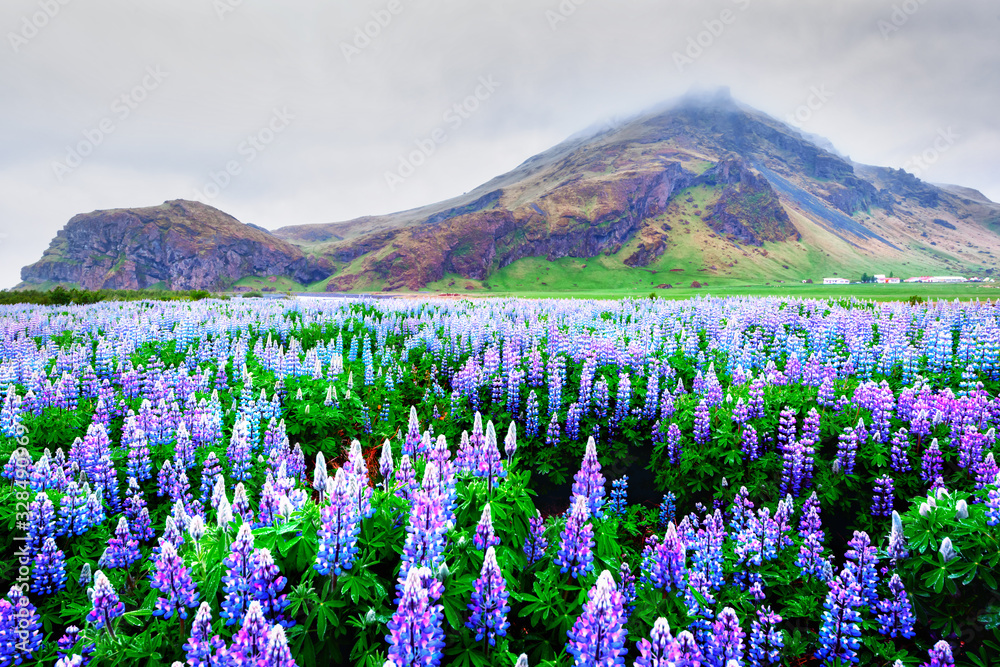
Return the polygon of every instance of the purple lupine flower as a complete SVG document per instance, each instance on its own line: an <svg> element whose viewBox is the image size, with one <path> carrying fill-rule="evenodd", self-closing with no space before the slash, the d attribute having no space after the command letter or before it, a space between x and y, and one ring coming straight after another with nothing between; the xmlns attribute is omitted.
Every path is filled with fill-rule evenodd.
<svg viewBox="0 0 1000 667"><path fill-rule="evenodd" d="M805 466L806 451L803 442L793 439L781 447L782 457L782 475L779 492L783 496L787 494L798 497L803 487L803 473Z"/></svg>
<svg viewBox="0 0 1000 667"><path fill-rule="evenodd" d="M202 468L202 474L200 488L200 502L203 506L213 498L213 492L218 479L224 479L221 464L215 452L210 452L204 462ZM217 507L217 502L212 504Z"/></svg>
<svg viewBox="0 0 1000 667"><path fill-rule="evenodd" d="M675 526L671 521L662 542L654 535L648 538L643 553L640 581L651 584L656 588L667 591L674 590L680 591L685 587L687 578L686 557L686 546L683 539L679 535Z"/></svg>
<svg viewBox="0 0 1000 667"><path fill-rule="evenodd" d="M407 573L398 607L388 624L390 634L385 638L389 645L387 665L390 663L396 667L416 667L420 665L428 667L437 667L441 661L444 644L444 633L442 627L442 606L433 602L429 589L424 582L432 578L431 570L423 567L412 567Z"/></svg>
<svg viewBox="0 0 1000 667"><path fill-rule="evenodd" d="M853 428L847 426L838 437L838 448L836 461L839 465L842 472L847 475L853 474L858 446L858 438Z"/></svg>
<svg viewBox="0 0 1000 667"><path fill-rule="evenodd" d="M619 379L615 402L615 407L610 420L609 427L612 431L616 430L630 413L630 407L632 392L630 377L628 373L622 373Z"/></svg>
<svg viewBox="0 0 1000 667"><path fill-rule="evenodd" d="M661 527L666 529L669 524L674 522L676 517L676 495L669 491L663 495L661 503L659 516L658 520Z"/></svg>
<svg viewBox="0 0 1000 667"><path fill-rule="evenodd" d="M539 430L539 404L534 388L529 393L526 404L525 411L525 433L528 438L533 438L538 436Z"/></svg>
<svg viewBox="0 0 1000 667"><path fill-rule="evenodd" d="M900 637L911 638L915 636L914 628L915 620L911 604L899 575L894 573L888 585L891 597L879 601L877 606L878 618L880 626L878 631L883 635L892 638Z"/></svg>
<svg viewBox="0 0 1000 667"><path fill-rule="evenodd" d="M106 567L130 569L131 565L141 559L138 542L132 535L126 517L120 517L114 536L109 539L106 557Z"/></svg>
<svg viewBox="0 0 1000 667"><path fill-rule="evenodd" d="M360 528L358 518L353 508L346 473L340 467L334 478L330 495L330 503L321 509L322 524L318 532L319 550L313 567L322 575L328 575L332 570L335 577L347 570L351 569L357 550L356 546Z"/></svg>
<svg viewBox="0 0 1000 667"><path fill-rule="evenodd" d="M401 458L400 464L396 476L395 485L396 489L395 494L405 500L411 500L413 492L417 488L416 479L416 473L409 456L405 454Z"/></svg>
<svg viewBox="0 0 1000 667"><path fill-rule="evenodd" d="M540 512L536 509L536 515L529 518L529 533L525 540L523 550L527 557L527 561L529 565L536 562L545 556L545 552L548 546L548 542L545 536L545 523L541 516Z"/></svg>
<svg viewBox="0 0 1000 667"><path fill-rule="evenodd" d="M226 620L226 625L233 625L246 614L251 599L250 580L253 564L254 538L249 524L245 523L240 526L236 537L231 546L230 554L223 560L223 564L226 568L226 572L222 578L223 590L226 595L222 605L221 617Z"/></svg>
<svg viewBox="0 0 1000 667"><path fill-rule="evenodd" d="M507 473L503 467L494 427L492 421L489 421L477 457L477 467L474 471L475 476L487 478L487 492L491 495L494 484L501 478L505 477Z"/></svg>
<svg viewBox="0 0 1000 667"><path fill-rule="evenodd" d="M2 601L0 609L0 617L6 617L0 625L9 627L8 635L9 639L0 648L0 658L6 652L13 657L13 664L21 664L26 658L30 661L35 658L35 652L41 652L44 642L41 618L36 608L28 599L21 587L15 584L9 589L6 600Z"/></svg>
<svg viewBox="0 0 1000 667"><path fill-rule="evenodd" d="M81 640L79 627L72 625L67 627L62 637L57 640L57 655L60 660L70 660L74 657L74 649ZM75 664L82 666L88 665L96 648L96 644L90 643L82 646L79 653L75 654L75 657L79 659Z"/></svg>
<svg viewBox="0 0 1000 667"><path fill-rule="evenodd" d="M861 596L861 587L854 576L854 570L845 567L831 583L829 592L826 598L819 635L820 648L815 655L828 664L838 659L843 663L855 663L859 661L857 652L860 647L860 631L861 616L858 610L863 604Z"/></svg>
<svg viewBox="0 0 1000 667"><path fill-rule="evenodd" d="M473 543L476 549L481 551L500 544L500 539L495 533L493 526L490 504L486 503L474 534Z"/></svg>
<svg viewBox="0 0 1000 667"><path fill-rule="evenodd" d="M287 640L284 627L280 625L275 625L268 633L264 656L258 664L262 667L296 667L296 663L292 655Z"/></svg>
<svg viewBox="0 0 1000 667"><path fill-rule="evenodd" d="M176 610L181 619L187 619L188 609L197 607L199 594L182 557L178 554L174 545L169 542L164 542L156 562L156 570L151 576L151 588L158 590L166 596L157 599L153 614L169 620Z"/></svg>
<svg viewBox="0 0 1000 667"><path fill-rule="evenodd" d="M390 441L386 439L383 444L379 460L379 472L383 479L383 489L388 492L392 481L392 477L394 469L394 460Z"/></svg>
<svg viewBox="0 0 1000 667"><path fill-rule="evenodd" d="M943 470L943 457L936 437L925 450L921 458L921 480L928 484L932 484L938 477L942 476Z"/></svg>
<svg viewBox="0 0 1000 667"><path fill-rule="evenodd" d="M226 653L226 658L229 664L249 667L260 665L265 654L267 639L267 632L271 626L265 618L259 601L253 600L249 604L243 617L241 627L234 637L232 645Z"/></svg>
<svg viewBox="0 0 1000 667"><path fill-rule="evenodd" d="M626 652L624 645L627 633L624 627L626 619L624 608L624 599L609 571L605 569L600 575L596 583L590 590L582 611L571 629L567 633L569 640L565 650L574 657L576 665L610 666L621 664Z"/></svg>
<svg viewBox="0 0 1000 667"><path fill-rule="evenodd" d="M403 455L413 457L422 452L420 447L422 439L419 421L415 406L411 406L408 421L408 428L406 437L404 441L402 451Z"/></svg>
<svg viewBox="0 0 1000 667"><path fill-rule="evenodd" d="M675 423L671 423L668 428L667 433L667 441L668 457L671 463L675 465L679 464L682 456L681 433L679 426Z"/></svg>
<svg viewBox="0 0 1000 667"><path fill-rule="evenodd" d="M476 641L481 641L486 638L490 646L495 646L497 637L504 637L509 626L506 616L510 609L507 600L506 582L497 562L494 548L491 544L487 549L480 575L475 581L471 602L468 606L472 616L466 623L466 627L476 632Z"/></svg>
<svg viewBox="0 0 1000 667"><path fill-rule="evenodd" d="M413 492L409 523L406 528L407 534L401 557L400 575L401 583L405 585L405 581L409 571L413 566L424 566L436 572L443 561L444 539L448 526L444 519L444 511L440 495L436 493L430 493L422 487Z"/></svg>
<svg viewBox="0 0 1000 667"><path fill-rule="evenodd" d="M65 588L66 577L64 555L62 551L57 548L55 541L52 537L47 537L39 553L35 556L31 573L31 584L30 589L32 593L40 595L49 595Z"/></svg>
<svg viewBox="0 0 1000 667"><path fill-rule="evenodd" d="M23 548L28 557L33 557L40 552L47 538L56 538L57 530L54 504L46 493L42 492L37 494L35 498L28 505L27 531Z"/></svg>
<svg viewBox="0 0 1000 667"><path fill-rule="evenodd" d="M872 516L890 516L893 510L894 498L894 480L890 477L885 476L876 478L871 511Z"/></svg>
<svg viewBox="0 0 1000 667"><path fill-rule="evenodd" d="M878 552L877 547L873 546L869 536L866 532L854 531L853 537L848 543L849 548L845 553L845 570L851 570L858 585L862 603L874 609L878 600L877 588L879 581L877 566L878 562Z"/></svg>
<svg viewBox="0 0 1000 667"><path fill-rule="evenodd" d="M710 415L708 406L705 400L701 399L695 408L694 413L693 440L696 444L703 445L708 444L711 439Z"/></svg>
<svg viewBox="0 0 1000 667"><path fill-rule="evenodd" d="M781 630L777 627L782 621L782 617L772 611L771 606L765 606L757 610L757 618L752 621L748 654L749 663L754 667L762 667L779 663L781 659L781 651L784 646L784 636Z"/></svg>
<svg viewBox="0 0 1000 667"><path fill-rule="evenodd" d="M560 566L562 572L571 572L571 577L575 579L593 570L593 555L592 550L594 546L593 526L589 522L589 512L586 497L579 495L575 495L571 511L561 535L560 547L554 559L555 563Z"/></svg>
<svg viewBox="0 0 1000 667"><path fill-rule="evenodd" d="M905 428L901 428L892 436L892 444L890 465L893 471L900 473L908 472L912 469L909 460L909 451L910 445L908 436L908 432Z"/></svg>
<svg viewBox="0 0 1000 667"><path fill-rule="evenodd" d="M954 660L951 646L945 640L940 640L928 651L929 663L924 663L923 667L954 667Z"/></svg>
<svg viewBox="0 0 1000 667"><path fill-rule="evenodd" d="M620 567L619 572L621 583L620 589L624 600L626 620L630 618L635 609L635 603L637 599L636 580L636 576L627 562L623 561Z"/></svg>
<svg viewBox="0 0 1000 667"><path fill-rule="evenodd" d="M561 434L560 425L557 412L553 412L546 430L546 445L553 447L555 447L559 445Z"/></svg>
<svg viewBox="0 0 1000 667"><path fill-rule="evenodd" d="M718 615L716 619L712 624L712 633L708 644L706 648L708 664L717 667L726 667L731 661L735 661L738 665L742 665L744 650L744 641L746 634L742 629L735 610L730 607L725 607Z"/></svg>
<svg viewBox="0 0 1000 667"><path fill-rule="evenodd" d="M742 442L742 451L746 460L753 461L760 457L759 437L756 429L751 425L747 424L743 429L741 440Z"/></svg>
<svg viewBox="0 0 1000 667"><path fill-rule="evenodd" d="M1000 485L996 481L993 487L989 489L985 515L987 526L993 526L1000 525ZM1000 476L997 480L1000 481Z"/></svg>
<svg viewBox="0 0 1000 667"><path fill-rule="evenodd" d="M676 664L675 659L676 643L671 633L668 620L660 616L654 623L649 640L644 638L639 641L636 647L640 653L634 664L634 667L670 667Z"/></svg>
<svg viewBox="0 0 1000 667"><path fill-rule="evenodd" d="M799 525L799 534L803 540L796 563L804 577L812 576L822 580L825 572L825 562L822 556L824 535L820 515L820 505L815 492L804 502L802 515Z"/></svg>
<svg viewBox="0 0 1000 667"><path fill-rule="evenodd" d="M245 481L251 478L251 452L249 427L246 421L240 416L234 424L227 451L227 457L230 463L232 480Z"/></svg>
<svg viewBox="0 0 1000 667"><path fill-rule="evenodd" d="M269 549L263 548L254 550L252 558L252 568L250 576L250 592L254 599L260 602L265 617L270 621L286 627L292 626L295 622L285 617L284 611L289 604L286 594L282 593L287 580L280 572Z"/></svg>
<svg viewBox="0 0 1000 667"><path fill-rule="evenodd" d="M195 615L192 624L190 636L184 645L187 662L191 667L214 667L219 664L220 659L225 647L225 643L218 635L214 635L212 631L212 615L211 606L207 601L203 601Z"/></svg>
<svg viewBox="0 0 1000 667"><path fill-rule="evenodd" d="M124 606L107 577L102 570L97 570L94 579L94 586L88 590L88 595L92 603L92 608L86 618L98 630L106 628L111 636L115 637L114 631L110 624L112 620L124 614Z"/></svg>
<svg viewBox="0 0 1000 667"><path fill-rule="evenodd" d="M604 503L605 491L604 487L605 479L601 471L601 465L597 457L595 440L591 436L587 443L580 470L575 475L571 493L575 496L581 496L586 499L588 514L599 519L604 517L602 507Z"/></svg>
<svg viewBox="0 0 1000 667"><path fill-rule="evenodd" d="M280 502L283 495L276 491L270 472L269 472L261 489L258 518L254 525L254 528L274 526L277 522L280 511Z"/></svg>

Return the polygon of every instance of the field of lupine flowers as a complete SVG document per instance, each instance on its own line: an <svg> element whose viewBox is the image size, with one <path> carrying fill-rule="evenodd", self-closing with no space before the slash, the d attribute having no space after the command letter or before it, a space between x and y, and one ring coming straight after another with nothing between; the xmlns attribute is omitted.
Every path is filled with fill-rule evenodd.
<svg viewBox="0 0 1000 667"><path fill-rule="evenodd" d="M399 665L679 665L1000 665L1000 503L995 427L1000 417L1000 304L939 301L923 304L735 298L676 301L391 300L135 302L69 306L0 306L0 585L0 665Z"/></svg>

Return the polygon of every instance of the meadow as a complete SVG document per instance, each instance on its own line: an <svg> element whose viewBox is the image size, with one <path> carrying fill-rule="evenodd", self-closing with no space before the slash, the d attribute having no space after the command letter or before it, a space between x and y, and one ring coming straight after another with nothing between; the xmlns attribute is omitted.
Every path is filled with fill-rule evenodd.
<svg viewBox="0 0 1000 667"><path fill-rule="evenodd" d="M85 305L0 305L0 593L0 665L398 665L692 665L1000 665L1000 499L995 430L1000 417L1000 306L981 298L953 300L975 286L920 286L924 300L880 300L918 286L857 286L829 299L838 288L804 285L780 296L658 289L664 298L576 299L515 298L114 301Z"/></svg>

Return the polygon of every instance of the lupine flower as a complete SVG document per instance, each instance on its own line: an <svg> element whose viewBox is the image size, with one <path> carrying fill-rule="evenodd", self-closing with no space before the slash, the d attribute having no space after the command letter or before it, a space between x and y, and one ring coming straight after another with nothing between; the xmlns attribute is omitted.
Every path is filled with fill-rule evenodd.
<svg viewBox="0 0 1000 667"><path fill-rule="evenodd" d="M116 528L115 536L109 539L106 566L110 568L122 568L127 569L141 558L138 542L131 534L126 517L121 517Z"/></svg>
<svg viewBox="0 0 1000 667"><path fill-rule="evenodd" d="M924 664L925 667L954 667L954 660L951 647L946 641L942 640L936 643L928 652L929 662Z"/></svg>
<svg viewBox="0 0 1000 667"><path fill-rule="evenodd" d="M394 468L394 460L390 441L386 439L383 444L379 460L379 470L380 474L383 478L383 486L385 491L388 492L392 480L392 476Z"/></svg>
<svg viewBox="0 0 1000 667"><path fill-rule="evenodd" d="M890 598L879 600L877 607L880 633L891 638L901 637L906 638L911 638L915 636L914 628L915 620L912 610L911 604L899 575L894 573L889 583Z"/></svg>
<svg viewBox="0 0 1000 667"><path fill-rule="evenodd" d="M523 550L527 557L527 560L529 565L543 558L548 545L548 541L545 537L545 525L540 513L537 509L536 515L529 518L529 533L525 540Z"/></svg>
<svg viewBox="0 0 1000 667"><path fill-rule="evenodd" d="M830 591L826 598L819 635L820 648L815 655L828 664L838 659L843 663L855 663L859 661L857 654L860 644L860 628L861 616L857 609L862 606L861 588L856 579L853 570L845 567L831 584Z"/></svg>
<svg viewBox="0 0 1000 667"><path fill-rule="evenodd" d="M676 513L676 496L671 492L667 492L663 497L660 507L659 522L660 526L664 528L669 524L674 522Z"/></svg>
<svg viewBox="0 0 1000 667"><path fill-rule="evenodd" d="M845 569L851 570L859 587L862 603L872 608L876 606L878 599L877 589L879 581L877 568L878 558L877 548L872 545L869 535L865 532L855 531L853 537L848 543L849 548L845 553L846 562Z"/></svg>
<svg viewBox="0 0 1000 667"><path fill-rule="evenodd" d="M636 583L636 577L628 563L623 561L620 567L619 572L621 583L620 589L624 600L626 619L630 618L635 609L635 602L637 598Z"/></svg>
<svg viewBox="0 0 1000 667"><path fill-rule="evenodd" d="M91 567L89 563L84 563L81 567L81 571L80 575L78 579L78 584L82 587L87 586L92 580Z"/></svg>
<svg viewBox="0 0 1000 667"><path fill-rule="evenodd" d="M747 461L753 461L760 457L759 439L757 431L752 425L747 424L743 429L741 438L742 444L742 451Z"/></svg>
<svg viewBox="0 0 1000 667"><path fill-rule="evenodd" d="M212 616L211 605L206 601L202 601L192 623L190 636L184 645L187 662L191 667L215 667L219 662L221 655L225 648L225 643L218 635L214 635L212 631Z"/></svg>
<svg viewBox="0 0 1000 667"><path fill-rule="evenodd" d="M824 561L822 557L822 543L824 536L821 523L819 501L814 492L804 504L802 517L799 526L799 534L803 540L796 563L804 576L822 577L824 570Z"/></svg>
<svg viewBox="0 0 1000 667"><path fill-rule="evenodd" d="M694 418L693 437L696 444L705 445L710 441L711 437L710 417L708 405L704 399L701 399L695 408L694 413Z"/></svg>
<svg viewBox="0 0 1000 667"><path fill-rule="evenodd" d="M437 667L441 661L444 644L443 620L442 605L432 603L430 592L424 581L432 578L431 570L423 567L412 567L407 573L398 607L388 624L390 634L385 638L389 645L387 665L390 663L396 667Z"/></svg>
<svg viewBox="0 0 1000 667"><path fill-rule="evenodd" d="M539 404L534 388L529 393L526 404L525 413L525 433L528 438L532 438L537 437L539 430Z"/></svg>
<svg viewBox="0 0 1000 667"><path fill-rule="evenodd" d="M56 537L57 531L54 505L46 493L37 493L35 499L28 504L28 519L27 532L23 548L28 556L32 557L39 553L46 539Z"/></svg>
<svg viewBox="0 0 1000 667"><path fill-rule="evenodd" d="M221 617L226 620L226 625L233 625L246 614L251 599L250 584L250 578L253 564L252 560L254 540L249 524L244 523L240 527L236 537L230 548L230 553L223 561L226 571L222 578L223 590L226 594L222 606Z"/></svg>
<svg viewBox="0 0 1000 667"><path fill-rule="evenodd" d="M44 642L41 619L36 607L32 604L19 586L15 584L9 589L6 600L0 601L0 639L6 633L6 641L0 643L0 658L6 657L13 660L13 664L20 664L26 659L30 661L42 650Z"/></svg>
<svg viewBox="0 0 1000 667"><path fill-rule="evenodd" d="M752 620L748 654L749 663L754 667L762 667L779 663L781 659L781 650L784 646L784 636L781 630L777 627L782 621L782 617L772 611L771 606L765 606L757 610L757 618Z"/></svg>
<svg viewBox="0 0 1000 667"><path fill-rule="evenodd" d="M406 529L407 535L401 558L400 577L402 586L412 566L424 566L435 572L443 562L444 536L448 528L444 518L444 511L440 494L430 493L421 487L413 493L409 524Z"/></svg>
<svg viewBox="0 0 1000 667"><path fill-rule="evenodd" d="M560 425L557 412L553 412L546 430L546 445L548 446L555 447L559 445L561 434ZM568 427L568 432L572 433L569 429Z"/></svg>
<svg viewBox="0 0 1000 667"><path fill-rule="evenodd" d="M639 656L634 663L634 667L672 667L675 663L675 641L671 633L667 619L659 617L654 623L649 640L644 638L639 641L636 648L639 652Z"/></svg>
<svg viewBox="0 0 1000 667"><path fill-rule="evenodd" d="M67 627L62 637L57 640L57 655L60 660L72 661L73 658L77 658L76 664L82 667L88 664L91 660L96 647L93 643L85 644L81 647L79 653L74 654L74 650L81 639L79 627L72 625Z"/></svg>
<svg viewBox="0 0 1000 667"><path fill-rule="evenodd" d="M939 552L946 563L949 562L958 556L958 555L954 548L950 537L943 538L939 548Z"/></svg>
<svg viewBox="0 0 1000 667"><path fill-rule="evenodd" d="M671 463L675 465L679 464L682 456L681 433L679 426L675 423L671 423L668 428L667 433L667 441L668 457Z"/></svg>
<svg viewBox="0 0 1000 667"><path fill-rule="evenodd" d="M479 522L475 531L473 542L476 549L481 551L500 544L500 539L495 533L493 526L490 504L486 503Z"/></svg>
<svg viewBox="0 0 1000 667"><path fill-rule="evenodd" d="M605 493L605 479L601 471L601 466L596 454L596 444L592 436L587 443L580 470L576 473L572 487L572 496L581 496L586 499L587 503L588 514L598 519L603 518L603 508Z"/></svg>
<svg viewBox="0 0 1000 667"><path fill-rule="evenodd" d="M718 667L725 667L734 661L741 666L743 658L745 633L740 626L739 620L734 609L726 606L718 615L716 619L712 624L712 634L706 649L709 664Z"/></svg>
<svg viewBox="0 0 1000 667"><path fill-rule="evenodd" d="M254 550L252 558L252 568L250 576L250 592L254 599L260 602L265 617L270 621L286 627L291 627L295 623L285 617L284 610L290 603L282 592L287 581L276 564L269 549L263 548Z"/></svg>
<svg viewBox="0 0 1000 667"><path fill-rule="evenodd" d="M622 518L626 515L628 506L627 498L628 484L628 476L626 475L621 478L617 479L612 482L612 490L608 507L609 511L617 517Z"/></svg>
<svg viewBox="0 0 1000 667"><path fill-rule="evenodd" d="M858 442L858 438L855 432L851 427L846 427L838 437L838 445L837 460L843 473L848 475L853 474L855 465Z"/></svg>
<svg viewBox="0 0 1000 667"><path fill-rule="evenodd" d="M330 504L323 507L321 511L322 524L318 532L319 548L314 567L321 575L328 575L332 570L335 577L351 568L357 551L356 545L360 529L358 518L354 511L347 482L347 474L341 468L336 471L330 495Z"/></svg>
<svg viewBox="0 0 1000 667"><path fill-rule="evenodd" d="M876 478L871 513L874 516L890 516L893 510L894 498L894 482L892 478L887 476Z"/></svg>
<svg viewBox="0 0 1000 667"><path fill-rule="evenodd" d="M685 587L687 578L686 557L686 547L683 540L678 534L675 526L671 521L662 542L654 535L648 538L643 553L640 581L650 584L659 589L680 591Z"/></svg>
<svg viewBox="0 0 1000 667"><path fill-rule="evenodd" d="M296 663L292 656L287 640L284 627L280 625L275 625L268 633L263 659L258 663L262 667L296 667Z"/></svg>
<svg viewBox="0 0 1000 667"><path fill-rule="evenodd" d="M88 595L92 603L92 608L86 619L98 630L106 627L113 638L116 636L110 624L112 620L124 614L124 604L120 602L119 597L105 574L99 569L95 575L93 588L88 589Z"/></svg>
<svg viewBox="0 0 1000 667"><path fill-rule="evenodd" d="M30 589L32 593L42 595L49 595L65 588L66 577L64 555L62 551L58 549L53 538L47 537L41 549L34 559L33 568L31 572L31 584Z"/></svg>
<svg viewBox="0 0 1000 667"><path fill-rule="evenodd" d="M624 625L626 619L622 593L618 590L610 571L604 570L588 594L588 599L573 626L567 633L569 641L566 647L567 652L574 657L576 665L610 666L622 663L625 653L624 643L627 635Z"/></svg>
<svg viewBox="0 0 1000 667"><path fill-rule="evenodd" d="M926 449L925 449L921 459L921 479L926 483L930 484L936 479L942 475L943 469L943 458L936 437Z"/></svg>
<svg viewBox="0 0 1000 667"><path fill-rule="evenodd" d="M561 569L561 573L569 572L574 579L590 572L593 568L593 551L594 543L593 528L589 521L588 505L585 496L575 495L570 513L560 537L560 546L554 561Z"/></svg>
<svg viewBox="0 0 1000 667"><path fill-rule="evenodd" d="M265 618L259 601L254 600L249 603L240 628L233 638L233 643L226 654L229 664L238 665L254 666L263 664L267 642L267 633L270 626Z"/></svg>
<svg viewBox="0 0 1000 667"><path fill-rule="evenodd" d="M156 560L155 572L151 576L151 588L158 590L166 596L157 599L153 614L157 616L161 615L166 619L170 619L176 611L180 618L186 619L188 614L187 609L197 607L199 594L182 557L177 552L173 544L164 541L159 556Z"/></svg>
<svg viewBox="0 0 1000 667"><path fill-rule="evenodd" d="M497 562L494 549L492 545L487 548L480 576L475 580L472 600L468 607L472 615L466 623L466 627L476 632L476 641L481 641L486 638L490 646L495 646L497 637L504 637L509 626L506 616L510 609L507 600L506 582Z"/></svg>
<svg viewBox="0 0 1000 667"><path fill-rule="evenodd" d="M891 559L895 560L907 558L909 554L906 546L906 539L903 530L901 518L897 511L892 511L892 525L888 541L887 550L887 554Z"/></svg>

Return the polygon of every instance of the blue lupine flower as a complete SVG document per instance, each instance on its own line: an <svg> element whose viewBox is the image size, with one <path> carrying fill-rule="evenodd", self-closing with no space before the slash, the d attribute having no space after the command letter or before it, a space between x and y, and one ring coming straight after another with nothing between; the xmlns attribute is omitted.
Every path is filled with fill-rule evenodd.
<svg viewBox="0 0 1000 667"><path fill-rule="evenodd" d="M106 568L121 568L128 569L134 563L141 559L138 542L131 533L127 519L123 516L119 520L114 536L109 541L106 556Z"/></svg>
<svg viewBox="0 0 1000 667"><path fill-rule="evenodd" d="M221 655L225 648L225 643L218 635L214 635L212 631L212 615L211 606L207 601L203 601L195 615L191 629L191 634L184 646L187 662L192 667L213 667L219 663Z"/></svg>
<svg viewBox="0 0 1000 667"><path fill-rule="evenodd" d="M110 624L112 620L124 614L124 606L107 577L102 570L97 570L94 579L94 586L87 591L92 603L92 608L86 619L98 630L106 628L114 639L115 633Z"/></svg>
<svg viewBox="0 0 1000 667"><path fill-rule="evenodd" d="M539 403L535 391L532 389L529 393L525 410L525 432L527 437L532 438L537 437L539 430Z"/></svg>
<svg viewBox="0 0 1000 667"><path fill-rule="evenodd" d="M506 616L510 609L507 600L506 582L497 562L494 547L488 546L480 575L475 581L471 604L467 605L472 617L466 622L466 627L476 632L476 641L481 641L486 638L490 646L495 646L497 637L504 637L509 626Z"/></svg>
<svg viewBox="0 0 1000 667"><path fill-rule="evenodd" d="M693 439L698 445L707 445L711 439L710 417L708 405L704 399L701 399L695 408L694 413Z"/></svg>
<svg viewBox="0 0 1000 667"><path fill-rule="evenodd" d="M536 509L536 515L529 518L529 533L525 540L523 551L527 557L527 561L529 565L543 558L548 545L548 542L545 536L545 523L541 516L540 512Z"/></svg>
<svg viewBox="0 0 1000 667"><path fill-rule="evenodd" d="M945 640L940 640L927 652L930 659L929 663L925 663L926 667L954 667L954 660L951 647Z"/></svg>
<svg viewBox="0 0 1000 667"><path fill-rule="evenodd" d="M423 567L412 567L407 573L398 607L388 624L389 634L385 639L389 643L388 662L398 667L437 667L441 661L444 644L443 620L442 605L433 603L428 586L424 582L432 579L431 571Z"/></svg>
<svg viewBox="0 0 1000 667"><path fill-rule="evenodd" d="M624 518L627 512L628 506L627 498L628 484L628 476L626 475L621 478L617 479L612 482L612 490L608 507L610 512L620 518Z"/></svg>
<svg viewBox="0 0 1000 667"><path fill-rule="evenodd" d="M784 646L784 636L781 630L777 627L782 621L782 617L772 611L771 606L765 606L757 610L757 618L752 620L748 654L749 663L754 667L762 667L779 663L781 659L781 651Z"/></svg>
<svg viewBox="0 0 1000 667"><path fill-rule="evenodd" d="M269 548L254 549L250 579L250 592L254 599L260 602L264 615L270 622L278 624L284 627L291 627L295 623L285 616L284 611L290 603L282 592L288 580L280 573Z"/></svg>
<svg viewBox="0 0 1000 667"><path fill-rule="evenodd" d="M861 616L858 610L862 605L861 588L855 577L854 569L845 567L831 585L830 591L826 597L819 635L820 648L815 655L827 664L831 664L838 659L843 663L858 663L857 652L860 647L860 628Z"/></svg>
<svg viewBox="0 0 1000 667"><path fill-rule="evenodd" d="M259 663L259 667L296 667L296 663L291 654L284 628L280 623L271 628L267 635L267 640L263 657Z"/></svg>
<svg viewBox="0 0 1000 667"><path fill-rule="evenodd" d="M254 538L249 524L245 523L240 526L236 537L230 548L230 552L223 561L226 571L222 578L223 590L226 594L222 606L221 617L226 620L226 625L233 625L246 614L251 600L250 578L253 565Z"/></svg>
<svg viewBox="0 0 1000 667"><path fill-rule="evenodd" d="M588 514L599 519L603 517L603 508L605 493L605 478L601 472L601 466L597 457L595 440L591 436L587 443L580 470L575 475L571 493L575 496L581 496L586 499Z"/></svg>
<svg viewBox="0 0 1000 667"><path fill-rule="evenodd" d="M740 626L739 620L734 609L726 606L718 615L716 619L712 624L712 635L707 647L708 664L714 667L726 667L734 660L738 665L742 665L744 653L744 641L746 634Z"/></svg>
<svg viewBox="0 0 1000 667"><path fill-rule="evenodd" d="M669 667L675 663L676 644L669 627L668 621L660 616L654 623L649 640L644 638L639 641L636 648L639 652L639 656L634 663L634 667Z"/></svg>
<svg viewBox="0 0 1000 667"><path fill-rule="evenodd" d="M37 493L35 499L28 504L27 532L24 544L24 550L29 557L33 557L40 552L46 539L56 537L57 531L54 505L46 493Z"/></svg>
<svg viewBox="0 0 1000 667"><path fill-rule="evenodd" d="M30 589L32 593L42 595L49 595L65 588L66 577L64 555L62 551L58 549L53 538L47 537L39 553L35 557L31 574L31 584Z"/></svg>
<svg viewBox="0 0 1000 667"><path fill-rule="evenodd" d="M872 516L890 516L893 510L894 498L894 483L893 478L886 476L876 478L871 511Z"/></svg>
<svg viewBox="0 0 1000 667"><path fill-rule="evenodd" d="M476 549L481 551L500 544L500 539L495 533L493 526L490 504L486 503L479 522L474 533L473 543Z"/></svg>
<svg viewBox="0 0 1000 667"><path fill-rule="evenodd" d="M321 575L328 575L332 571L334 576L338 576L351 568L357 551L357 541L360 529L358 517L354 510L347 481L347 475L342 468L338 468L335 475L330 496L330 503L321 509L322 524L318 532L319 548L314 567Z"/></svg>
<svg viewBox="0 0 1000 667"><path fill-rule="evenodd" d="M259 601L253 600L249 604L243 617L240 630L235 634L232 645L226 653L226 658L230 664L250 667L260 665L265 655L267 643L267 633L271 626L265 618Z"/></svg>
<svg viewBox="0 0 1000 667"><path fill-rule="evenodd" d="M587 666L600 666L621 664L626 652L624 645L627 634L624 625L626 620L623 595L618 589L610 572L605 569L589 592L581 614L567 633L569 640L566 651L574 657L576 665Z"/></svg>
<svg viewBox="0 0 1000 667"><path fill-rule="evenodd" d="M182 557L178 554L174 545L169 542L163 542L159 556L156 560L155 571L151 576L151 588L158 590L166 596L157 599L153 615L170 619L175 612L183 619L187 619L188 609L197 607L199 594Z"/></svg>
<svg viewBox="0 0 1000 667"><path fill-rule="evenodd" d="M660 526L665 529L667 525L674 522L676 517L676 497L673 493L668 491L663 497L660 507L659 522Z"/></svg>
<svg viewBox="0 0 1000 667"><path fill-rule="evenodd" d="M568 518L561 534L560 547L554 559L555 563L560 566L562 573L570 572L572 578L577 578L593 570L593 555L594 539L593 526L588 522L589 517L588 504L584 496L576 495Z"/></svg>
<svg viewBox="0 0 1000 667"><path fill-rule="evenodd" d="M640 580L659 589L680 591L684 588L687 577L686 556L686 546L683 540L679 535L674 524L670 522L662 542L655 534L649 537L644 548Z"/></svg>
<svg viewBox="0 0 1000 667"><path fill-rule="evenodd" d="M7 639L0 647L0 658L6 652L13 660L13 664L20 664L26 660L30 665L36 653L41 652L44 642L41 618L37 610L19 586L15 584L9 589L6 600L0 601L0 629L7 629Z"/></svg>
<svg viewBox="0 0 1000 667"><path fill-rule="evenodd" d="M894 573L888 585L891 598L879 600L877 607L879 624L879 633L892 638L900 637L905 638L911 638L915 636L914 628L915 620L911 604L899 575Z"/></svg>

